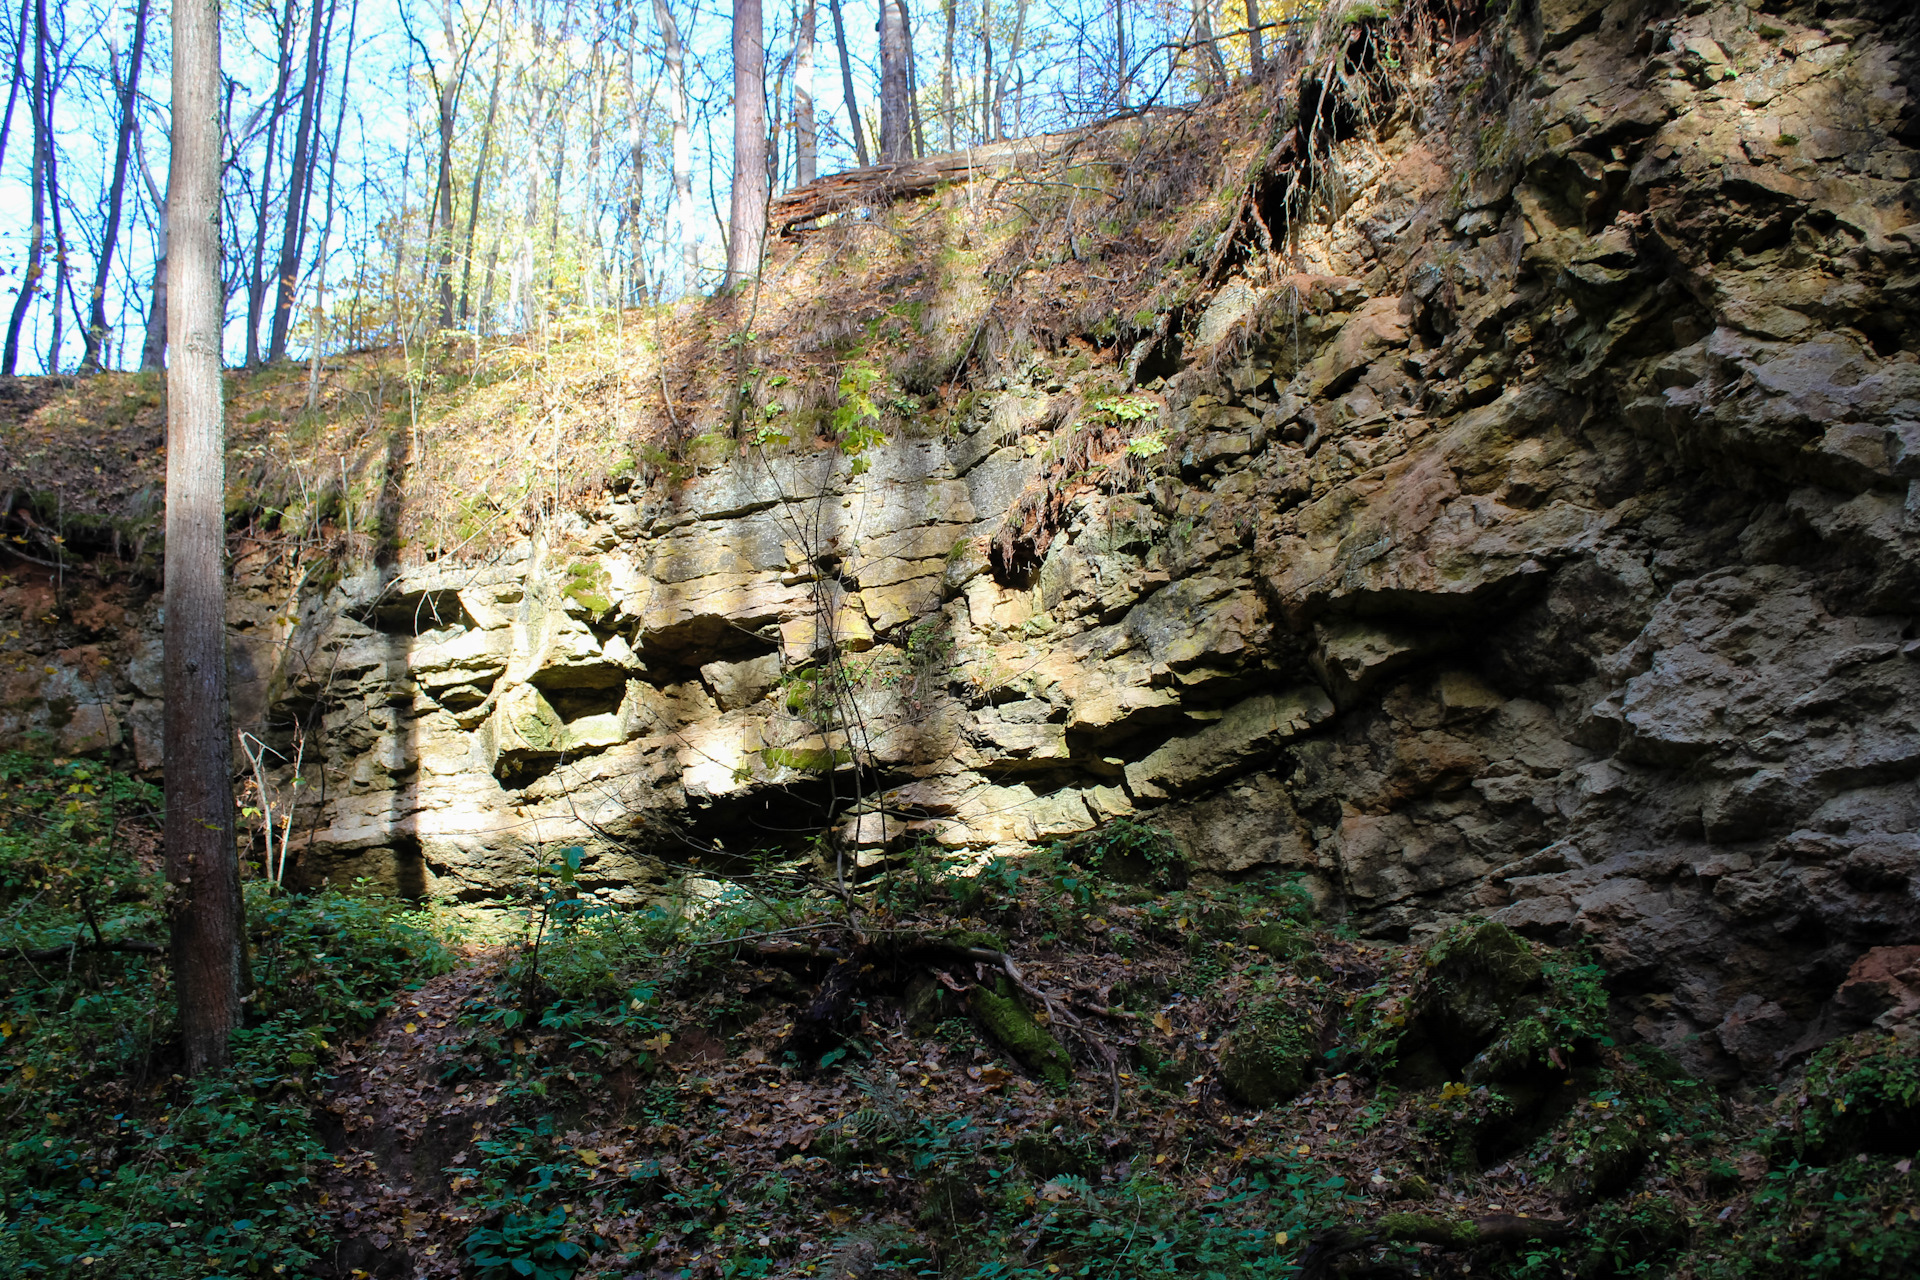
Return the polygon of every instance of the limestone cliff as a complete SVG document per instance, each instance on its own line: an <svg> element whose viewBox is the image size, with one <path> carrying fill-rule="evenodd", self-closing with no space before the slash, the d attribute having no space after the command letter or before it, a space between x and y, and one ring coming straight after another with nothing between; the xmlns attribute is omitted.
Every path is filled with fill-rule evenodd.
<svg viewBox="0 0 1920 1280"><path fill-rule="evenodd" d="M678 466L610 481L491 550L322 577L240 547L233 638L239 724L303 766L293 836L301 873L482 900L508 891L544 846L585 844L589 881L613 901L638 901L696 858L706 870L828 829L862 866L918 841L981 857L1137 816L1175 832L1206 871L1301 870L1326 908L1370 932L1403 936L1472 912L1600 953L1633 1027L1707 1073L1771 1072L1786 1054L1852 1025L1829 998L1863 951L1920 937L1920 638L1920 151L1920 47L1904 5L1541 0L1455 23L1334 25L1262 104L1267 127L1211 238L1153 260L1173 281L1145 312L1104 328L1070 304L1049 332L952 361L941 416L888 407L884 441L837 449L734 433ZM15 653L0 730L70 752L120 749L157 768L157 600L66 606L38 581L11 589ZM840 407L880 393L842 379Z"/></svg>

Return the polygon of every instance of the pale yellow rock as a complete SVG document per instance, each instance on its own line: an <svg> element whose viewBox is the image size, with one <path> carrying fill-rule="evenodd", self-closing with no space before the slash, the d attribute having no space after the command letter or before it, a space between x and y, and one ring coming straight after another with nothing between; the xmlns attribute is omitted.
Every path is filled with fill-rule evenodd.
<svg viewBox="0 0 1920 1280"><path fill-rule="evenodd" d="M845 596L827 620L811 610L783 620L779 624L782 652L789 666L802 666L815 660L822 651L837 647L842 652L857 653L872 648L874 641L874 631L867 619L860 593Z"/></svg>
<svg viewBox="0 0 1920 1280"><path fill-rule="evenodd" d="M1279 694L1261 695L1234 706L1224 716L1197 733L1171 740L1147 757L1126 767L1127 787L1135 799L1160 799L1205 783L1208 779L1260 761L1284 742L1303 733L1333 714L1334 707L1327 695L1316 686L1304 686Z"/></svg>

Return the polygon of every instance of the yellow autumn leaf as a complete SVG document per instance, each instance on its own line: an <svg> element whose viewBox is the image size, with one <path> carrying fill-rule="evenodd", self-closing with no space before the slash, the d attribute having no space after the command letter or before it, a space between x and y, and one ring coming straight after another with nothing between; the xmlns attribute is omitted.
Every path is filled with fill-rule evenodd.
<svg viewBox="0 0 1920 1280"><path fill-rule="evenodd" d="M1172 1022L1165 1012L1155 1013L1152 1020L1154 1027L1164 1034L1172 1034Z"/></svg>
<svg viewBox="0 0 1920 1280"><path fill-rule="evenodd" d="M1289 1235L1286 1231L1282 1231L1275 1234L1275 1245L1284 1245L1288 1243Z"/></svg>
<svg viewBox="0 0 1920 1280"><path fill-rule="evenodd" d="M409 1022L404 1025L403 1031L408 1034L413 1034L417 1032L418 1028L416 1023Z"/></svg>

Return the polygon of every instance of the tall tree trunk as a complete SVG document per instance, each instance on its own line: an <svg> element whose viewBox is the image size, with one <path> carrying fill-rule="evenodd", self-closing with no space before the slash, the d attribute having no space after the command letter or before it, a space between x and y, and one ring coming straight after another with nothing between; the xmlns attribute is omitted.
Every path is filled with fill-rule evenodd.
<svg viewBox="0 0 1920 1280"><path fill-rule="evenodd" d="M842 81L843 97L850 124L858 165L864 168L871 163L867 144L858 106L840 0L829 0L829 7L833 22Z"/></svg>
<svg viewBox="0 0 1920 1280"><path fill-rule="evenodd" d="M449 68L436 96L439 145L436 212L434 217L439 243L438 263L438 327L443 330L453 325L452 259L453 211L452 150L459 89L464 77L465 57L454 54L456 38L452 0L442 0L443 37L451 56L458 56L458 62Z"/></svg>
<svg viewBox="0 0 1920 1280"><path fill-rule="evenodd" d="M90 314L81 366L83 372L98 371L102 366L101 354L106 332L105 300L112 260L117 244L137 101L137 84L144 56L144 41L150 0L138 0L127 73L124 83L119 85L121 116L116 138L116 146L105 226L90 301Z"/></svg>
<svg viewBox="0 0 1920 1280"><path fill-rule="evenodd" d="M994 55L990 6L990 0L981 0L981 24L982 60L980 90L980 135L983 142L994 141L993 123Z"/></svg>
<svg viewBox="0 0 1920 1280"><path fill-rule="evenodd" d="M727 287L733 288L758 274L769 198L767 163L767 111L765 89L765 55L761 0L733 0L734 111L734 164L727 261Z"/></svg>
<svg viewBox="0 0 1920 1280"><path fill-rule="evenodd" d="M1115 109L1122 111L1126 109L1130 94L1130 62L1127 35L1126 12L1126 0L1113 0L1114 6L1115 58Z"/></svg>
<svg viewBox="0 0 1920 1280"><path fill-rule="evenodd" d="M944 149L951 152L956 148L954 107L954 57L958 8L958 0L942 0L942 13L945 20L941 67L941 113Z"/></svg>
<svg viewBox="0 0 1920 1280"><path fill-rule="evenodd" d="M275 300L268 360L275 363L285 356L309 202L312 167L310 156L318 101L317 94L322 71L320 63L323 5L330 25L332 0L313 0L301 102L280 253L275 278Z"/></svg>
<svg viewBox="0 0 1920 1280"><path fill-rule="evenodd" d="M906 0L896 0L901 10L902 26L905 37L905 60L908 100L915 156L923 156L927 154L920 101L920 88L917 77L917 58L915 54L912 35L913 24Z"/></svg>
<svg viewBox="0 0 1920 1280"><path fill-rule="evenodd" d="M769 119L767 125L768 147L766 165L771 189L778 189L783 161L780 145L780 138L784 123L780 114L786 89L785 78L786 65L784 58L774 71L772 92L768 100Z"/></svg>
<svg viewBox="0 0 1920 1280"><path fill-rule="evenodd" d="M22 0L16 31L14 51L12 59L8 94L4 115L0 115L0 172L4 172L4 157L19 89L26 77L25 47L26 34L33 9L33 0Z"/></svg>
<svg viewBox="0 0 1920 1280"><path fill-rule="evenodd" d="M47 83L47 32L45 0L34 0L34 36L35 60L30 102L30 115L33 141L27 259L0 353L0 375L11 376L16 373L21 329L38 287L43 269L45 229L46 167L49 125L45 111Z"/></svg>
<svg viewBox="0 0 1920 1280"><path fill-rule="evenodd" d="M265 257L274 164L279 138L280 122L285 112L285 96L291 70L292 42L294 27L294 0L284 0L279 27L276 82L269 103L266 141L255 209L254 241L249 267L247 324L245 361L250 369L260 362L260 333L266 298Z"/></svg>
<svg viewBox="0 0 1920 1280"><path fill-rule="evenodd" d="M503 10L496 41L496 57L489 90L488 105L483 127L482 139L469 194L469 214L464 240L462 277L458 316L464 326L469 314L469 304L475 237L484 177L490 154L507 43Z"/></svg>
<svg viewBox="0 0 1920 1280"><path fill-rule="evenodd" d="M1262 74L1264 67L1264 45L1259 0L1245 0L1247 18L1250 67L1251 74L1256 77Z"/></svg>
<svg viewBox="0 0 1920 1280"><path fill-rule="evenodd" d="M993 96L993 111L994 133L997 138L1006 138L1004 106L1008 88L1016 72L1023 49L1025 24L1028 16L1030 0L1018 0L1016 7L1016 21L1010 45L994 87Z"/></svg>
<svg viewBox="0 0 1920 1280"><path fill-rule="evenodd" d="M166 880L173 967L187 1075L223 1068L229 1061L229 1035L239 1021L242 978L242 912L235 842L225 643L224 556L224 435L221 360L224 301L221 279L220 207L222 144L219 16L216 0L172 0L172 138L169 199L177 217L172 255L171 362L168 377L168 440L164 583L164 707Z"/></svg>
<svg viewBox="0 0 1920 1280"><path fill-rule="evenodd" d="M161 190L153 175L144 147L144 137L136 125L135 141L142 176L155 212L154 263L147 324L143 342L140 368L144 371L159 371L165 367L168 314L167 265L170 247L167 193Z"/></svg>
<svg viewBox="0 0 1920 1280"><path fill-rule="evenodd" d="M320 368L325 338L325 281L336 195L335 178L357 22L358 0L353 0L336 108L336 119L328 154L325 212L319 247L315 255L316 276L313 313L315 330L309 355L308 410L318 409Z"/></svg>
<svg viewBox="0 0 1920 1280"><path fill-rule="evenodd" d="M1192 7L1194 37L1200 49L1200 81L1203 95L1224 87L1227 81L1224 63L1215 35L1211 14L1212 0L1192 0Z"/></svg>
<svg viewBox="0 0 1920 1280"><path fill-rule="evenodd" d="M628 9L630 24L626 66L626 99L631 116L629 128L627 197L623 217L625 250L618 306L621 312L645 296L643 255L641 251L646 165L646 125L651 122L651 110L642 111L634 71L635 55L639 45L637 10Z"/></svg>
<svg viewBox="0 0 1920 1280"><path fill-rule="evenodd" d="M816 178L818 146L814 96L814 55L817 0L801 0L801 11L797 35L794 85L795 159L796 186L804 186Z"/></svg>
<svg viewBox="0 0 1920 1280"><path fill-rule="evenodd" d="M46 197L52 232L53 278L48 294L51 307L51 333L45 367L49 375L59 371L59 353L63 343L64 315L60 306L62 291L72 300L72 291L68 268L67 244L62 217L61 191L58 173L58 154L53 129L56 90L60 77L49 77L43 113L47 135L45 158ZM86 321L76 302L74 309L77 322L84 328ZM59 47L49 45L57 64Z"/></svg>
<svg viewBox="0 0 1920 1280"><path fill-rule="evenodd" d="M879 53L881 66L879 159L881 163L901 162L912 158L912 146L907 65L907 38L904 7L900 0L881 0L879 23Z"/></svg>
<svg viewBox="0 0 1920 1280"><path fill-rule="evenodd" d="M305 243L311 225L310 210L316 186L323 133L324 100L331 54L331 39L338 8L338 0L327 0L327 20L321 43L316 81L314 87L314 109L301 187L302 211L297 225L293 261L296 265L306 262ZM353 9L357 18L357 0ZM351 52L349 48L348 61L350 65Z"/></svg>
<svg viewBox="0 0 1920 1280"><path fill-rule="evenodd" d="M667 0L653 0L656 19L662 37L667 74L672 168L671 236L681 260L682 277L679 283L683 293L691 293L698 285L698 253L693 230L695 216L692 184L689 109L685 70L685 50Z"/></svg>

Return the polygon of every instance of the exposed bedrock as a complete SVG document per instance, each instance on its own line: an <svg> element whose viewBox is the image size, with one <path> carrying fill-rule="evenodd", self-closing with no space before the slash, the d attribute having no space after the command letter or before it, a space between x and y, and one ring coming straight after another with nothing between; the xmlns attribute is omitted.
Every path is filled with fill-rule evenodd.
<svg viewBox="0 0 1920 1280"><path fill-rule="evenodd" d="M551 844L586 844L588 881L613 899L640 900L692 854L795 842L860 784L864 804L834 812L862 862L913 839L984 856L1135 816L1171 829L1212 872L1295 869L1362 930L1397 937L1475 912L1532 935L1593 945L1639 1031L1708 1073L1760 1072L1871 1015L1832 996L1868 949L1920 942L1920 307L1920 114L1910 18L1863 6L1841 19L1750 8L1543 0L1517 28L1490 27L1449 50L1439 79L1407 87L1387 120L1336 153L1354 200L1332 224L1301 227L1299 271L1252 258L1191 307L1179 366L1138 390L1164 404L1169 448L1157 472L1051 501L1091 374L1035 363L980 394L965 432L876 447L863 474L833 450L738 458L673 487L617 492L487 562L363 572L317 592L241 570L233 636L240 723L308 768L294 830L303 873L471 898L497 897ZM147 629L9 675L0 729L158 764L158 630ZM809 671L835 645L857 676L858 771Z"/></svg>

